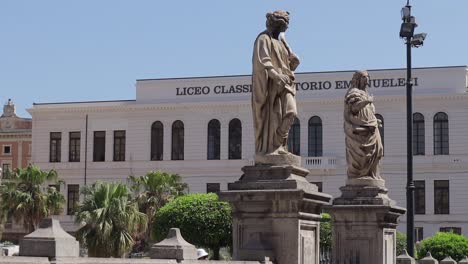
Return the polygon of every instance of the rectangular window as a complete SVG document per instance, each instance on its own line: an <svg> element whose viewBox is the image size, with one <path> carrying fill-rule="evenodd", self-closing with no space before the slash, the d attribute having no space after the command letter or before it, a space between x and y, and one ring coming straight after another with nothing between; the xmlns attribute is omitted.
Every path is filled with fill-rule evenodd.
<svg viewBox="0 0 468 264"><path fill-rule="evenodd" d="M313 184L317 185L319 193L320 192L324 191L323 190L323 183L321 182L310 182Z"/></svg>
<svg viewBox="0 0 468 264"><path fill-rule="evenodd" d="M51 132L50 135L50 162L60 162L61 160L61 132Z"/></svg>
<svg viewBox="0 0 468 264"><path fill-rule="evenodd" d="M11 175L11 164L7 163L3 163L5 164L2 164L2 177L7 178Z"/></svg>
<svg viewBox="0 0 468 264"><path fill-rule="evenodd" d="M450 212L450 204L449 185L449 181L447 180L435 180L434 183L434 210L435 214L449 214Z"/></svg>
<svg viewBox="0 0 468 264"><path fill-rule="evenodd" d="M126 135L126 131L122 130L118 130L120 131L114 131L114 147L113 160L116 161L125 161L125 153Z"/></svg>
<svg viewBox="0 0 468 264"><path fill-rule="evenodd" d="M11 150L12 152L11 147L12 149L11 145L4 145L3 148L3 154L6 155L11 155Z"/></svg>
<svg viewBox="0 0 468 264"><path fill-rule="evenodd" d="M106 135L105 131L94 131L93 148L93 161L96 162L101 162L105 161L105 147Z"/></svg>
<svg viewBox="0 0 468 264"><path fill-rule="evenodd" d="M415 203L415 214L425 214L426 207L425 200L425 181L421 180L417 180L419 181L414 181L415 189L414 195Z"/></svg>
<svg viewBox="0 0 468 264"><path fill-rule="evenodd" d="M67 215L73 215L75 212L79 203L79 185L75 184L71 184L69 185L68 185L67 204Z"/></svg>
<svg viewBox="0 0 468 264"><path fill-rule="evenodd" d="M423 227L415 227L415 240L416 242L420 241L424 239Z"/></svg>
<svg viewBox="0 0 468 264"><path fill-rule="evenodd" d="M70 132L69 137L69 162L80 162L80 152L81 132Z"/></svg>
<svg viewBox="0 0 468 264"><path fill-rule="evenodd" d="M441 227L440 230L440 232L454 233L459 235L463 234L460 232L463 230L459 227Z"/></svg>
<svg viewBox="0 0 468 264"><path fill-rule="evenodd" d="M220 183L207 183L206 186L206 192L209 193L219 193L220 191Z"/></svg>

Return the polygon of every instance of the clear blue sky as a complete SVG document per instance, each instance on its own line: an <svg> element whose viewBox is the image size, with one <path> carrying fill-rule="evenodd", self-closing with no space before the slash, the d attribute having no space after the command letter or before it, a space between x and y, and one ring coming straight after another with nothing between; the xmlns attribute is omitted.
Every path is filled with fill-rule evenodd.
<svg viewBox="0 0 468 264"><path fill-rule="evenodd" d="M135 99L135 79L174 77L250 74L252 45L257 34L264 29L265 12L284 8L292 13L287 39L302 61L298 71L324 71L405 67L405 49L402 40L398 36L400 24L400 10L406 0L301 0L184 0L85 0L75 1L53 0L0 0L0 101L3 105L9 97L13 99L21 116L29 116L25 109L31 107L33 102L46 102ZM413 12L419 25L417 31L429 33L423 48L413 50L413 62L416 67L464 65L468 64L468 0L412 0Z"/></svg>

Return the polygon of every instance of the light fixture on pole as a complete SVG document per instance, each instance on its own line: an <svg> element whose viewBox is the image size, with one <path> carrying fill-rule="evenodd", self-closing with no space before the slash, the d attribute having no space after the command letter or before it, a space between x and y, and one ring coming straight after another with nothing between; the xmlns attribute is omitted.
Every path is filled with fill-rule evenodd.
<svg viewBox="0 0 468 264"><path fill-rule="evenodd" d="M415 187L413 177L413 137L412 133L413 127L413 106L412 91L413 87L412 80L411 51L412 47L418 47L422 46L427 35L426 33L414 34L415 28L419 25L417 25L415 17L411 15L411 6L408 0L406 6L403 7L401 11L402 23L400 30L400 37L405 39L407 51L407 71L406 86L407 120L407 194L406 192L407 200L407 251L410 256L414 257L414 192Z"/></svg>

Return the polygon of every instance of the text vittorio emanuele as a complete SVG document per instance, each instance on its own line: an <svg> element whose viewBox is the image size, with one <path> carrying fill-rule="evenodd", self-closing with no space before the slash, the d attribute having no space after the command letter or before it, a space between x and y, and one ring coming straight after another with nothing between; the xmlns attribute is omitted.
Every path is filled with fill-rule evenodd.
<svg viewBox="0 0 468 264"><path fill-rule="evenodd" d="M201 86L179 87L176 88L176 96L202 95L215 94L234 94L251 93L251 84L236 84L232 85ZM301 82L296 82L295 85L297 91L314 91L336 89L347 89L350 87L351 81L339 80L341 81L323 81ZM379 88L402 87L406 86L406 78L385 78L383 79L371 79L369 87L372 88ZM418 78L414 78L412 81L414 86L418 86Z"/></svg>

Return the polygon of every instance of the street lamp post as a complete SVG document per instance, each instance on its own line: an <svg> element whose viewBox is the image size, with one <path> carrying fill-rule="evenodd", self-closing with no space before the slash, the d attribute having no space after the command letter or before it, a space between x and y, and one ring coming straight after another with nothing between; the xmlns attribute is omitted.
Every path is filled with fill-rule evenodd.
<svg viewBox="0 0 468 264"><path fill-rule="evenodd" d="M400 31L400 37L405 39L407 58L406 96L407 114L407 193L406 191L407 199L407 251L410 256L414 257L414 189L415 189L413 177L413 102L412 95L413 85L412 80L411 47L421 47L427 34L423 33L419 34L414 34L414 31L417 26L414 16L411 16L411 6L408 0L406 6L402 8L401 14L403 22Z"/></svg>

